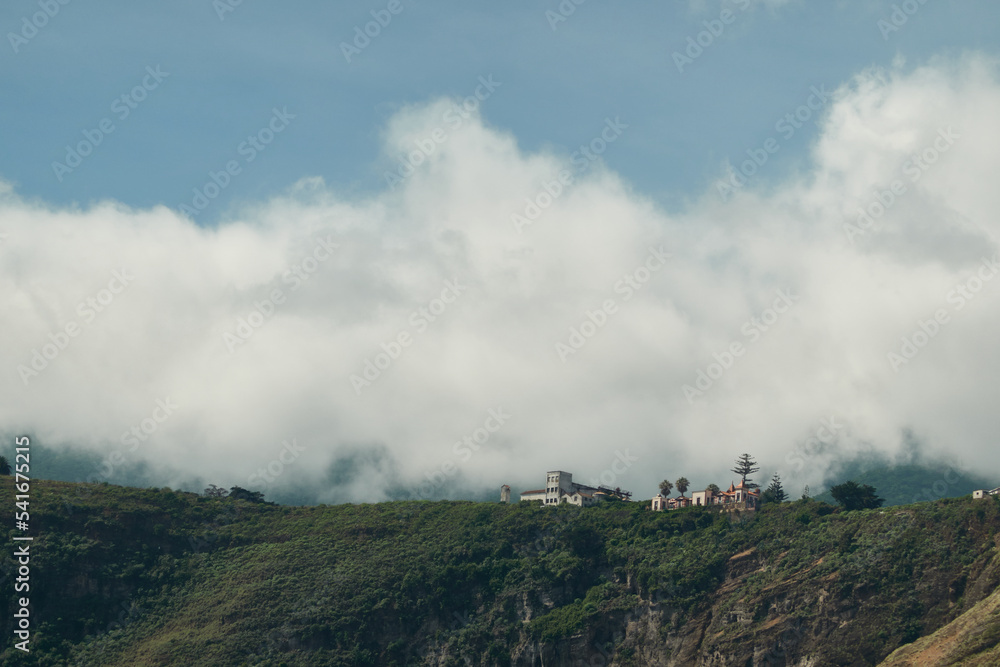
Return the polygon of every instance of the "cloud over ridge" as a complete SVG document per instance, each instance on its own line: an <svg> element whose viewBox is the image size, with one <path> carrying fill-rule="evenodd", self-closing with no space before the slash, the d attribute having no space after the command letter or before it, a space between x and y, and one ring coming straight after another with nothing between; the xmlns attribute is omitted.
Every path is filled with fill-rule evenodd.
<svg viewBox="0 0 1000 667"><path fill-rule="evenodd" d="M135 211L111 201L65 210L22 199L9 185L0 194L0 279L4 287L0 425L5 431L32 432L46 442L108 452L221 483L242 485L282 455L284 441L294 439L303 449L274 479L274 487L314 484L323 488L318 501L379 501L401 487L433 486L433 497L538 480L547 469L569 469L586 481L609 469L625 450L639 461L615 480L645 498L664 476L684 474L697 485L710 483L743 450L799 483L819 482L829 453L871 448L890 455L900 450L905 429L968 466L1000 474L993 438L999 425L991 402L1000 356L993 334L1000 324L1000 280L993 281L1000 193L991 181L1000 166L1000 83L995 62L971 54L910 69L868 70L838 89L823 116L808 172L791 176L767 193L747 186L723 203L710 188L682 213L666 213L597 160L573 161L571 151L525 153L512 136L472 113L456 128L444 120L454 101L439 100L401 110L383 135L388 170L433 141L395 186L369 198L346 198L318 179L304 179L283 196L240 210L233 220L208 229L165 207ZM842 424L826 453L792 456L831 414ZM594 118L595 138L615 119ZM177 404L168 416L157 401Z"/></svg>

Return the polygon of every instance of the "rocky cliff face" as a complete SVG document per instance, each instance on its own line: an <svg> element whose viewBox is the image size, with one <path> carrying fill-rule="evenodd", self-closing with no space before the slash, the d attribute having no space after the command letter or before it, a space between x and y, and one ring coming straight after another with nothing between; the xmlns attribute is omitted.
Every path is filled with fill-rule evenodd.
<svg viewBox="0 0 1000 667"><path fill-rule="evenodd" d="M848 574L858 567L887 566L892 556L889 546L859 554L852 569L821 574L824 557L786 577L780 569L785 553L769 558L750 548L727 559L724 580L711 597L712 602L689 614L671 606L670 592L639 596L639 602L627 612L603 617L584 631L561 641L545 643L529 639L526 632L512 656L512 664L527 667L554 667L586 665L642 665L672 667L808 667L879 664L895 641L894 632L903 629L902 639L914 639L918 628L885 622L886 603L900 610L915 605L925 613L931 631L952 618L959 617L932 635L897 650L884 664L888 667L961 664L1000 665L1000 603L1000 556L993 555L962 571L928 571L913 579L913 598L887 603Z"/></svg>
<svg viewBox="0 0 1000 667"><path fill-rule="evenodd" d="M1000 590L995 590L953 621L929 635L896 650L879 667L944 667L950 665L963 665L969 667L994 667L1000 663ZM979 590L996 584L988 577L981 577L974 587ZM989 569L993 573L1000 569L1000 558L995 558Z"/></svg>
<svg viewBox="0 0 1000 667"><path fill-rule="evenodd" d="M10 646L0 652L0 664L209 664L518 666L645 665L723 667L866 665L994 664L1000 639L999 558L1000 500L952 499L878 511L840 512L820 502L796 502L769 506L750 517L699 509L652 513L637 503L610 503L592 509L464 502L409 502L354 506L286 507L201 497L169 491L92 485L68 507L65 498L80 486L46 481L33 487L32 514L45 529L32 544L32 617L40 632L28 663ZM17 566L10 553L0 555L0 578L12 579ZM13 505L13 486L0 484L0 501Z"/></svg>

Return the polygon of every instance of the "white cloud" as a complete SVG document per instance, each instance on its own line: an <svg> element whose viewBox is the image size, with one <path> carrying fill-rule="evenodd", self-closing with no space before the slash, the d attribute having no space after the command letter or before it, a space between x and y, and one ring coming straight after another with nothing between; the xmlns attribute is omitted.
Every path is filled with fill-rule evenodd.
<svg viewBox="0 0 1000 667"><path fill-rule="evenodd" d="M510 219L569 163L563 155L522 153L513 137L471 117L398 187L372 199L350 201L313 179L215 229L204 229L164 207L136 212L110 202L86 210L46 208L0 188L0 281L3 285L0 427L105 453L121 447L120 435L153 414L157 399L169 396L179 406L136 451L124 454L227 485L240 483L277 456L283 440L294 437L307 448L276 484L320 483L333 463L340 488L325 499L379 500L392 483L420 483L427 474L455 463L467 490L538 481L546 469L567 469L588 480L613 464L618 449L640 458L619 482L641 497L654 494L659 479L686 474L696 485L729 482L719 475L742 450L799 484L819 482L823 471L818 458L798 471L785 458L832 413L847 425L838 450L870 446L890 454L899 450L904 428L977 470L1000 474L994 442L998 421L991 399L1000 359L992 334L1000 324L1000 280L990 282L959 312L946 295L995 253L1000 193L991 180L998 169L1000 90L995 64L971 56L910 71L866 72L838 92L813 151L813 170L765 197L748 188L723 205L711 192L683 215L668 216L596 162L518 235ZM402 111L385 131L388 161L439 126L448 101ZM909 186L873 229L849 242L842 226L898 177ZM886 356L941 307L952 319L910 363L893 372ZM681 390L734 341L747 349L693 406ZM596 335L564 363L555 348L610 298L619 306ZM264 324L231 354L224 337L276 288L284 298ZM413 342L358 396L350 379L404 331ZM26 386L17 370L71 321L81 330ZM902 165L949 126L961 137L912 183ZM501 406L512 416L467 462L452 447ZM628 302L615 283L644 264L652 245L673 255ZM801 298L754 342L742 326L772 305L780 288ZM77 304L98 297L121 268L135 278L88 322ZM416 312L432 307L450 279L465 287L433 322ZM319 238L339 244L328 259L311 262ZM301 266L299 286L287 272Z"/></svg>

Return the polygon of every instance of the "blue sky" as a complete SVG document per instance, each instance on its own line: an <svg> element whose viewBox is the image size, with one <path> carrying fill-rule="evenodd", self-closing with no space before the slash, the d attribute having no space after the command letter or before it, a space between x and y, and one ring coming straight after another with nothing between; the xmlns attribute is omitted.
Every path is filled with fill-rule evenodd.
<svg viewBox="0 0 1000 667"><path fill-rule="evenodd" d="M17 0L0 9L0 122L0 434L32 433L46 447L99 461L86 478L121 483L139 469L151 483L197 490L209 482L320 502L369 501L401 496L482 498L501 484L534 489L545 470L562 469L652 497L663 477L726 485L734 456L750 451L765 469L819 492L831 469L852 457L907 460L917 442L923 456L1000 476L994 387L1000 361L994 333L1000 325L1000 192L992 181L1000 169L1000 6L993 2L815 2L800 0L538 3L432 5L408 0L353 4L200 1L166 3ZM345 57L358 29L376 34Z"/></svg>
<svg viewBox="0 0 1000 667"><path fill-rule="evenodd" d="M238 144L263 126L275 105L296 115L294 122L198 219L206 224L224 217L228 203L264 199L304 177L318 176L343 193L369 193L385 187L386 156L379 138L390 116L402 107L442 96L464 97L473 93L479 76L491 75L503 85L481 106L485 122L513 134L524 151L548 147L569 152L592 137L607 116L619 116L630 129L603 159L635 188L673 210L711 185L722 174L722 165L774 135L774 122L804 103L811 86L837 87L868 66L887 66L900 55L913 67L936 55L972 50L996 52L1000 6L989 2L928 2L886 39L877 21L891 18L893 2L766 3L700 2L585 2L553 29L545 11L559 12L559 2L513 2L499 8L476 3L427 4L404 0L401 11L349 64L339 47L388 3L267 3L250 0L224 12L208 0L173 2L69 2L28 42L0 49L0 87L4 92L0 173L20 194L63 205L111 198L136 207L181 205L236 153ZM113 119L116 130L77 170L58 181L51 166L103 118ZM763 185L801 166L817 128L811 122L787 142L757 179ZM728 7L736 18L682 74L671 56ZM118 122L110 104L142 81L146 66L158 66L170 75L125 119ZM22 19L39 11L37 2L15 1L0 9L3 31L20 33Z"/></svg>

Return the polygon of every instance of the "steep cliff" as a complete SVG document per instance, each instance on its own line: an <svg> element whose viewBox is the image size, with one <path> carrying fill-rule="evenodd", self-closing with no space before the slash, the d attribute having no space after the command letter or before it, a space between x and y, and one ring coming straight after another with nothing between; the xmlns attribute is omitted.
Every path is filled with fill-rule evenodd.
<svg viewBox="0 0 1000 667"><path fill-rule="evenodd" d="M977 603L953 621L929 635L896 650L879 667L942 667L956 665L971 667L993 667L1000 664L1000 590L995 590L989 596ZM994 572L1000 565L995 557L990 569Z"/></svg>
<svg viewBox="0 0 1000 667"><path fill-rule="evenodd" d="M708 667L865 665L890 664L977 664L995 657L1000 501L953 499L880 510L842 512L819 502L798 502L767 506L757 514L722 514L701 508L654 514L638 503L610 502L589 508L460 502L414 502L289 508L154 489L39 482L32 488L32 525L37 527L31 559L32 653L28 656L7 646L0 656L2 664L433 665L695 665ZM10 553L0 556L0 575L10 581L13 563ZM0 502L13 502L11 485L0 486Z"/></svg>

